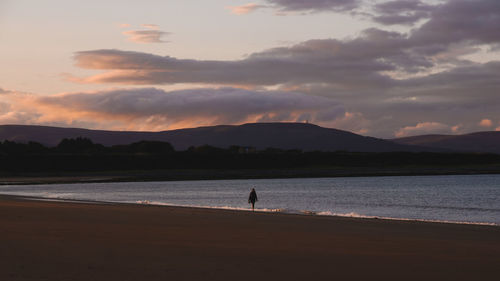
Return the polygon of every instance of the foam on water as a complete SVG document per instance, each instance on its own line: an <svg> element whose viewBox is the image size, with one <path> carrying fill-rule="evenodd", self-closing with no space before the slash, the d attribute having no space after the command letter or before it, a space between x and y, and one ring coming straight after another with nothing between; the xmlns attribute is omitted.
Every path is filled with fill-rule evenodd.
<svg viewBox="0 0 500 281"><path fill-rule="evenodd" d="M239 211L251 211L253 210L250 208L235 207L229 206L218 206L196 205L185 205L173 204L161 202L145 200L140 200L135 202L135 203L145 205L169 206L174 207L186 207L193 208L214 209L234 210ZM284 212L282 211L284 210L280 209L260 208L256 208L252 211L260 212Z"/></svg>
<svg viewBox="0 0 500 281"><path fill-rule="evenodd" d="M347 217L352 218L375 219L403 221L429 222L434 223L462 224L471 225L500 226L499 224L483 222L450 221L444 220L430 220L422 219L400 218L391 217L373 216L359 214L355 212L345 213L337 213L329 211L318 211L320 212L306 210L302 210L298 211L282 209L254 208L254 212L259 212L280 213L293 214L299 214L317 216ZM138 204L151 205L165 206L178 207L201 208L206 209L221 209L225 210L246 211L252 211L252 208L243 208L228 206L212 206L190 205L180 205L144 200L134 202Z"/></svg>
<svg viewBox="0 0 500 281"><path fill-rule="evenodd" d="M324 216L330 216L347 217L354 218L377 219L389 220L404 221L413 221L422 222L443 223L456 224L477 225L500 226L499 224L483 222L474 222L458 221L436 220L421 219L401 218L374 216L362 215L354 212L348 213L336 213L328 211L323 212L318 212L317 215Z"/></svg>
<svg viewBox="0 0 500 281"><path fill-rule="evenodd" d="M47 198L60 199L71 199L76 194L72 193L45 193L44 192L43 197Z"/></svg>

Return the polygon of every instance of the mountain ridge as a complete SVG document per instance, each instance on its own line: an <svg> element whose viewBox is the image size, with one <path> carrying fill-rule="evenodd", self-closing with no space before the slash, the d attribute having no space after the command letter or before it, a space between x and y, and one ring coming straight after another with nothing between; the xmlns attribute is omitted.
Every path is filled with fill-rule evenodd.
<svg viewBox="0 0 500 281"><path fill-rule="evenodd" d="M185 150L192 146L209 145L224 148L234 145L252 147L259 149L273 148L284 149L298 149L306 151L346 151L369 152L392 152L401 151L418 152L422 151L439 152L459 152L500 153L500 132L490 131L477 132L460 135L442 135L436 134L415 136L391 139L381 139L368 136L363 136L350 132L332 128L325 128L314 124L304 123L282 123L250 123L239 125L226 125L206 126L154 132L140 131L125 131L97 130L81 128L69 128L34 125L0 125L0 141L7 140L17 142L26 142L33 141L49 146L56 146L62 139L67 138L85 137L90 139L94 142L107 146L127 144L144 140L170 142L178 150Z"/></svg>
<svg viewBox="0 0 500 281"><path fill-rule="evenodd" d="M500 132L496 131L482 131L459 135L444 135L436 134L415 136L391 139L391 141L402 144L430 147L438 149L448 149L454 151L465 152L500 153Z"/></svg>
<svg viewBox="0 0 500 281"><path fill-rule="evenodd" d="M67 128L31 125L0 125L0 140L6 140L20 142L34 141L50 146L56 146L62 139L67 138L85 137L90 139L94 142L107 146L131 143L144 140L170 142L178 150L184 150L192 146L208 145L225 148L234 145L252 147L259 149L273 148L284 149L298 149L306 151L348 151L371 152L420 151L435 151L435 149L430 149L414 146L394 143L390 141L371 137L358 135L351 132L335 129L321 127L317 125L305 123L249 123L240 125L225 125L209 126L154 132L96 130L77 128Z"/></svg>

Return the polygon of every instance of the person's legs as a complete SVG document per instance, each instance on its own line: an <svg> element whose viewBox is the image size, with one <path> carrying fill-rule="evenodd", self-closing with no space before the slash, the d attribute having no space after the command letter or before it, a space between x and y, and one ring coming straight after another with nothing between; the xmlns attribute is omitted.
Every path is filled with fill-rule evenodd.
<svg viewBox="0 0 500 281"><path fill-rule="evenodd" d="M254 210L254 206L255 202L252 202L252 210Z"/></svg>

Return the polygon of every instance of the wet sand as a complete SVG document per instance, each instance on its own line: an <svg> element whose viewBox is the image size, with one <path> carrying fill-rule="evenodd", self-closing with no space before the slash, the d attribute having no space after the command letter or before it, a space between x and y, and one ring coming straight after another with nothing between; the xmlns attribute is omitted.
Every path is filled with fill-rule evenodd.
<svg viewBox="0 0 500 281"><path fill-rule="evenodd" d="M64 202L36 201L10 196L0 196L0 280L224 280L494 280L500 276L500 227L469 225L329 217L174 207L119 204L96 204L81 202Z"/></svg>

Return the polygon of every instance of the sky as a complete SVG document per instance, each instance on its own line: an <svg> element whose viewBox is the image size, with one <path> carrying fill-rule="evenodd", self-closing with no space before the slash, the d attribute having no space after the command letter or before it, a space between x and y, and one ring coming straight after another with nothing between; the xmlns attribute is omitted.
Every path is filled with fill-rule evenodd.
<svg viewBox="0 0 500 281"><path fill-rule="evenodd" d="M220 0L121 1L29 0L0 0L0 124L26 124L97 129L155 131L204 126L258 122L307 122L376 137L389 138L426 134L459 134L500 129L500 0L267 0L232 1Z"/></svg>

